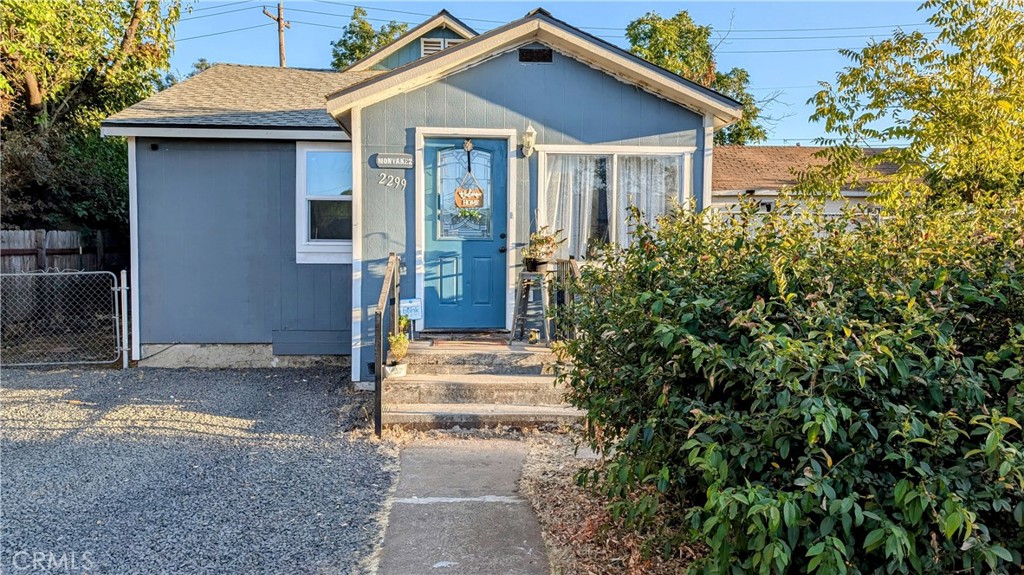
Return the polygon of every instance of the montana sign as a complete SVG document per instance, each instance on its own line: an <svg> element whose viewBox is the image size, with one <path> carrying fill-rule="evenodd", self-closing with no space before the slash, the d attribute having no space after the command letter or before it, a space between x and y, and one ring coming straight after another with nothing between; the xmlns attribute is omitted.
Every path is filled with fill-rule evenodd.
<svg viewBox="0 0 1024 575"><path fill-rule="evenodd" d="M378 153L373 156L375 167L379 169L394 168L400 168L402 169L415 167L412 154L398 153Z"/></svg>

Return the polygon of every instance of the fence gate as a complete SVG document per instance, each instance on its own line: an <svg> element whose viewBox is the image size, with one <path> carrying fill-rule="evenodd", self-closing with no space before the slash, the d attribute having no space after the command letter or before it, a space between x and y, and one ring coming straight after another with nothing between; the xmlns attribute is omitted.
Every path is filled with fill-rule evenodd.
<svg viewBox="0 0 1024 575"><path fill-rule="evenodd" d="M121 282L112 272L48 272L0 274L0 364L7 366L33 366L71 364L110 364L122 359L122 365L127 364L127 326L125 272L121 272Z"/></svg>

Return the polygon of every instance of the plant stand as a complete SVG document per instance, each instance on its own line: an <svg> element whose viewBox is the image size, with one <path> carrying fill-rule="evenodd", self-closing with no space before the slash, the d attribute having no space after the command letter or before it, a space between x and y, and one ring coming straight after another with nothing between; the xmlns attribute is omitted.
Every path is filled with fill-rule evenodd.
<svg viewBox="0 0 1024 575"><path fill-rule="evenodd" d="M550 306L547 273L529 272L519 272L519 277L516 283L515 304L510 340L510 344L517 339L522 340L526 337L527 321L531 316L530 311L530 296L532 291L539 290L540 294L539 300L541 305L541 311L540 318L543 325L543 334L545 343L550 344L551 340L550 333L550 321L548 315ZM534 299L535 304L538 299Z"/></svg>

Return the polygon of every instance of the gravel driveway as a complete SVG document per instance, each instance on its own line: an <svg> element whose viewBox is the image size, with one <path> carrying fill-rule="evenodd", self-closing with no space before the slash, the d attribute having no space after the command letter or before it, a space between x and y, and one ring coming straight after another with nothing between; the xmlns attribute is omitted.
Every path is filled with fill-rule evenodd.
<svg viewBox="0 0 1024 575"><path fill-rule="evenodd" d="M396 455L374 441L341 431L338 414L351 404L336 369L202 370L137 369L126 371L74 370L30 371L4 370L0 376L0 574L37 573L295 573L372 573L386 518L385 502L397 477Z"/></svg>

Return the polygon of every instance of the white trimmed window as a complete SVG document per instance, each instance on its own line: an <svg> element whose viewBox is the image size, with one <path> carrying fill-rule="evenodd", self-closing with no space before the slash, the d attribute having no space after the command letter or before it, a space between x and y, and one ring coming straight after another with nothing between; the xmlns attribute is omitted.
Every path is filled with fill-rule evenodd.
<svg viewBox="0 0 1024 575"><path fill-rule="evenodd" d="M353 186L351 145L347 143L297 142L296 147L296 263L326 264L352 263L352 202Z"/></svg>
<svg viewBox="0 0 1024 575"><path fill-rule="evenodd" d="M553 230L561 230L567 241L560 245L557 258L572 256L578 259L589 259L601 245L612 243L624 246L632 239L628 222L629 207L637 206L649 222L666 213L676 204L687 202L692 195L692 148L609 148L574 146L546 146L539 156L541 200L539 221Z"/></svg>
<svg viewBox="0 0 1024 575"><path fill-rule="evenodd" d="M466 40L462 39L429 38L421 38L421 57L428 56L463 42Z"/></svg>

